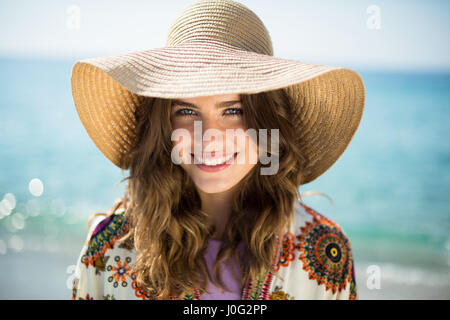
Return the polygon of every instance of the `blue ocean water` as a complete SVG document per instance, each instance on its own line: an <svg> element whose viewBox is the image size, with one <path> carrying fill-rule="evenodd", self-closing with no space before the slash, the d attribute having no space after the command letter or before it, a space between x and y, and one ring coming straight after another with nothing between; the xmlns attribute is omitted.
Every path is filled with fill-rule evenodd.
<svg viewBox="0 0 450 320"><path fill-rule="evenodd" d="M450 192L450 74L371 72L357 69L364 81L366 89L366 106L361 124L348 148L335 165L315 181L300 187L301 191L315 190L326 193L333 199L334 207L323 197L305 197L304 201L313 208L340 224L350 240L359 276L364 282L365 266L372 264L383 266L385 279L422 285L442 283L450 288ZM2 58L0 62L0 201L8 192L15 196L16 206L8 215L0 213L0 268L7 271L0 274L0 297L25 297L39 284L22 280L25 291L12 283L24 262L34 263L39 271L53 270L56 262L63 265L48 292L40 293L40 298L57 297L64 299L71 294L65 283L70 274L70 265L75 263L85 237L87 217L93 213L108 210L114 199L122 194L125 185L117 183L126 175L105 158L90 139L80 122L72 101L70 79L73 61L22 60ZM44 187L43 195L36 197L30 193L29 182L36 177L41 180Z"/></svg>

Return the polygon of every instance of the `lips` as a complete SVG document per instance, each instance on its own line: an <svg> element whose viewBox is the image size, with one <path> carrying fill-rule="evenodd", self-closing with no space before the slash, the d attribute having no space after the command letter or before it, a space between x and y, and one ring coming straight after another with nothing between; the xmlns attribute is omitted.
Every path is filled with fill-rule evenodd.
<svg viewBox="0 0 450 320"><path fill-rule="evenodd" d="M221 165L226 163L233 158L234 158L237 153L219 154L215 154L215 155L211 157L211 154L205 155L204 153L204 157L200 158L191 153L191 156L192 160L197 160L193 163L209 166L216 166Z"/></svg>

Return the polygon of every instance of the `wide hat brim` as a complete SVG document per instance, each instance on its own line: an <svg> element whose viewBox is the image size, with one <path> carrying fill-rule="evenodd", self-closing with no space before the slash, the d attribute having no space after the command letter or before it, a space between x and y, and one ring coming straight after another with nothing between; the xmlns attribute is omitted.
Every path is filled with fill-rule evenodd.
<svg viewBox="0 0 450 320"><path fill-rule="evenodd" d="M359 126L363 113L365 98L365 89L362 79L355 71L341 67L314 64L271 56L248 51L220 42L198 40L185 42L177 45L116 55L80 60L73 67L71 80L74 103L81 121L90 137L102 153L112 162L121 169L129 169L129 154L134 145L136 134L135 110L141 105L146 96L164 98L185 98L236 93L256 93L283 88L292 98L292 106L295 116L293 120L298 132L299 147L309 161L302 184L312 181L329 169L345 151Z"/></svg>

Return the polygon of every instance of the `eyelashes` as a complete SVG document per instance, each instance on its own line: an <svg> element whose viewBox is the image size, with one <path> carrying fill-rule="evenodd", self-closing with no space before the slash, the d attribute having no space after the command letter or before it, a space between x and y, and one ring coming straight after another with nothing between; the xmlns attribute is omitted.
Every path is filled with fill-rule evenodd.
<svg viewBox="0 0 450 320"><path fill-rule="evenodd" d="M196 116L196 112L194 110L187 108L182 108L184 109L180 109L175 112L175 116L186 117L194 117ZM226 116L237 117L242 116L243 114L243 109L241 108L227 108L224 113ZM230 114L229 111L232 111Z"/></svg>

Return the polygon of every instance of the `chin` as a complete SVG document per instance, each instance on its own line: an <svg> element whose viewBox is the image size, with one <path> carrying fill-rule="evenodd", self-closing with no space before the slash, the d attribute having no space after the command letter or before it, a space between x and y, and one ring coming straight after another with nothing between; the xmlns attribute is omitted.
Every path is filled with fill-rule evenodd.
<svg viewBox="0 0 450 320"><path fill-rule="evenodd" d="M219 193L227 191L231 189L234 185L235 184L230 184L229 181L228 182L220 183L215 182L205 183L199 183L195 182L196 186L201 190L206 193Z"/></svg>

